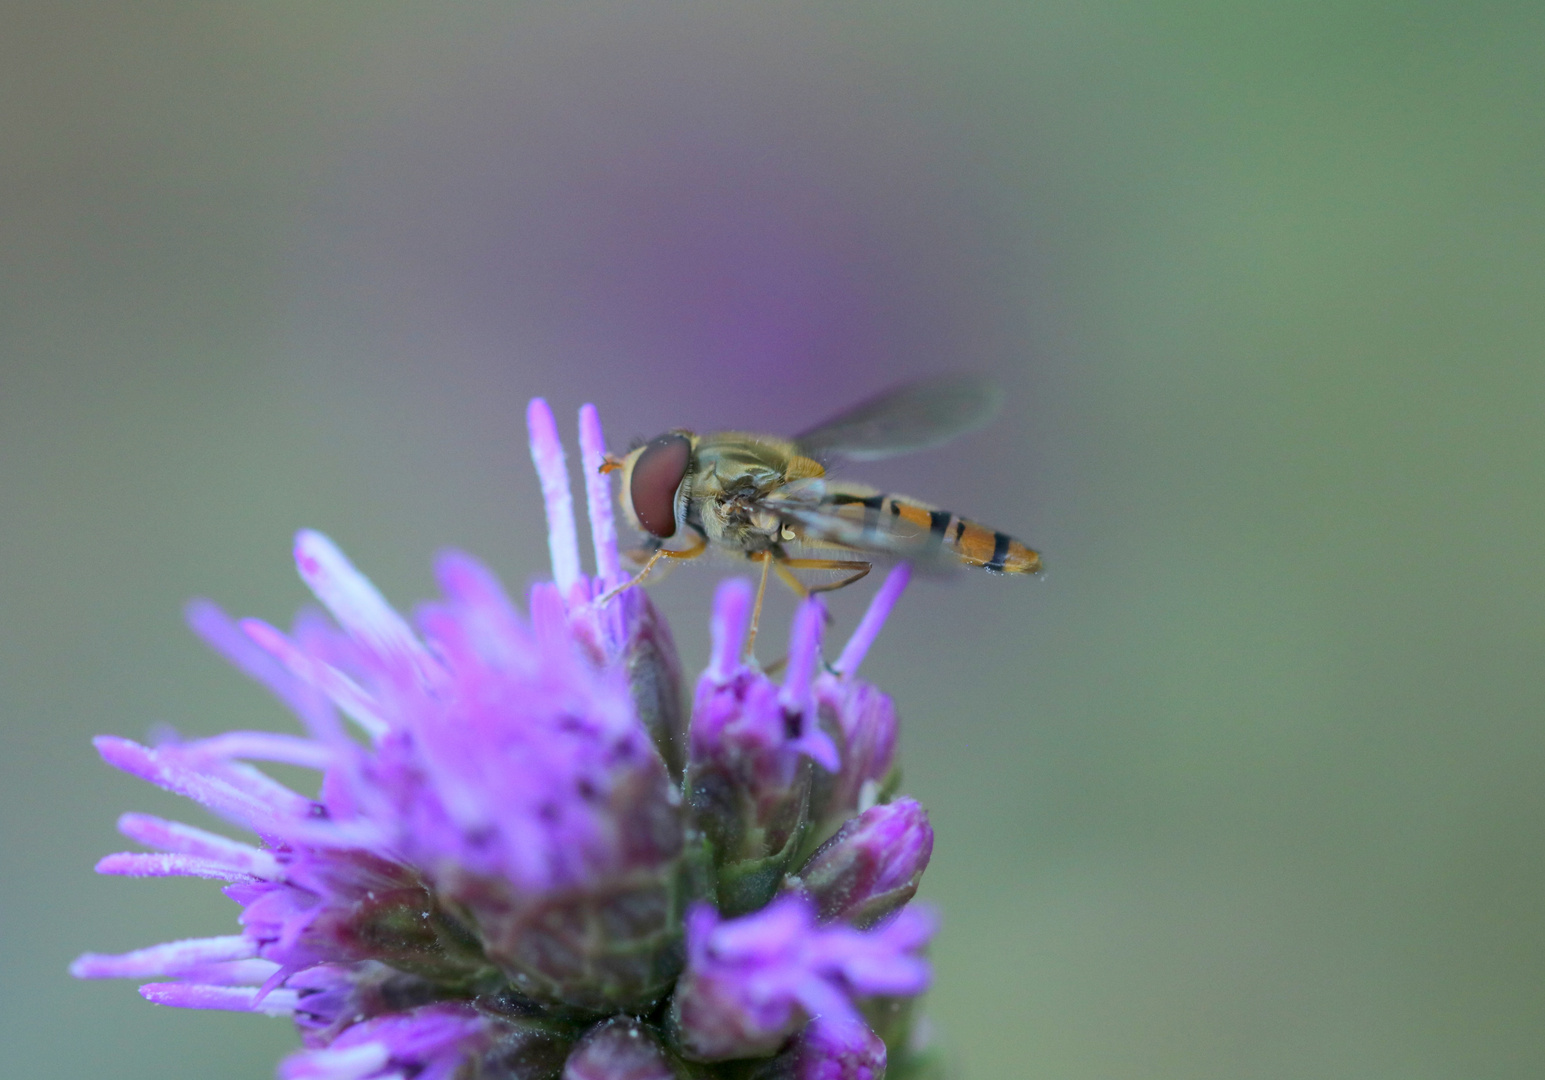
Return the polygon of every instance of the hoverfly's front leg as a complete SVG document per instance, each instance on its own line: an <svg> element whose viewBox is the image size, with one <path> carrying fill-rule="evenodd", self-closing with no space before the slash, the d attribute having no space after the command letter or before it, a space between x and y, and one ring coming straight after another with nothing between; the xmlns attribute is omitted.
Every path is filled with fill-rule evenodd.
<svg viewBox="0 0 1545 1080"><path fill-rule="evenodd" d="M688 560L700 556L708 548L707 539L700 534L693 533L693 547L679 550L657 547L637 574L627 581L605 593L598 602L603 605L622 592L641 584L661 558Z"/></svg>

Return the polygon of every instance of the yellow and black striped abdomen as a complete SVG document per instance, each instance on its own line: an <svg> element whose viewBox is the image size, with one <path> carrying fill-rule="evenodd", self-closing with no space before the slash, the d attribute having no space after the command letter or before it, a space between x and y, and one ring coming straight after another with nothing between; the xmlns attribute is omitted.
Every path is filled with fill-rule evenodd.
<svg viewBox="0 0 1545 1080"><path fill-rule="evenodd" d="M1041 569L1041 561L1037 552L1007 534L941 509L896 494L843 492L829 494L825 502L845 518L863 521L863 534L875 548L892 550L903 557L912 549L932 543L951 553L964 564L994 572L1014 574L1033 574Z"/></svg>

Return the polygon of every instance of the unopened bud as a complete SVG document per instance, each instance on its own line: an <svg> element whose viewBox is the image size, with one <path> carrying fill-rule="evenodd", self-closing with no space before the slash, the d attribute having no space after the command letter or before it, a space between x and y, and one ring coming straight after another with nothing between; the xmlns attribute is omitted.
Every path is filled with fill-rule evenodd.
<svg viewBox="0 0 1545 1080"><path fill-rule="evenodd" d="M908 902L914 894L931 855L934 836L925 811L914 799L905 798L872 807L846 823L812 855L798 873L798 888L814 900L821 922L843 920L863 929L873 925Z"/></svg>
<svg viewBox="0 0 1545 1080"><path fill-rule="evenodd" d="M887 1051L885 1043L871 1031L859 1025L835 1026L817 1022L807 1025L787 1048L775 1057L755 1067L745 1075L745 1080L883 1080L887 1075Z"/></svg>
<svg viewBox="0 0 1545 1080"><path fill-rule="evenodd" d="M630 1017L618 1017L596 1026L577 1043L564 1066L561 1080L676 1080L678 1073L672 1066L660 1042L645 1025Z"/></svg>

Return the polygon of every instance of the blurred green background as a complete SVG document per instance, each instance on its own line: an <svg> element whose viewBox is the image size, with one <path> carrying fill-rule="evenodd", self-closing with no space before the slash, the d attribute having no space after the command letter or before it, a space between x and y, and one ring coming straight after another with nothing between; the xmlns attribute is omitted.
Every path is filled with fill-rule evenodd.
<svg viewBox="0 0 1545 1080"><path fill-rule="evenodd" d="M792 430L899 377L959 367L994 372L1011 403L996 425L937 452L861 474L1020 534L1047 554L1048 579L1029 585L984 576L915 587L867 665L902 708L908 787L931 809L939 841L924 891L946 912L930 1012L962 1078L1533 1078L1545 1075L1545 563L1537 554L1545 524L1545 6L1522 3L1021 2L1000 4L5 4L0 29L0 1028L6 1076L265 1077L293 1039L283 1021L156 1009L125 984L75 984L64 972L74 954L231 930L233 908L207 883L94 879L120 809L183 809L95 760L91 734L289 725L285 716L184 632L179 607L194 594L277 621L306 599L287 554L297 526L327 530L400 606L429 594L432 551L462 545L519 587L543 572L542 524L521 421L528 396L547 395L572 439L573 408L596 400L615 444L674 425ZM725 568L691 568L657 588L693 669L703 658L707 596ZM835 605L841 634L869 594L868 582Z"/></svg>

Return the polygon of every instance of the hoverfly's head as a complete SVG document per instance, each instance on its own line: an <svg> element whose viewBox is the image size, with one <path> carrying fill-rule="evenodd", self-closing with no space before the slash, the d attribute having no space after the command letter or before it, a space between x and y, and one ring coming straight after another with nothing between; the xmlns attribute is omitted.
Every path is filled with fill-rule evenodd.
<svg viewBox="0 0 1545 1080"><path fill-rule="evenodd" d="M692 439L680 432L672 432L657 437L629 453L622 463L622 505L633 526L659 539L668 539L677 532L677 497L692 460Z"/></svg>

